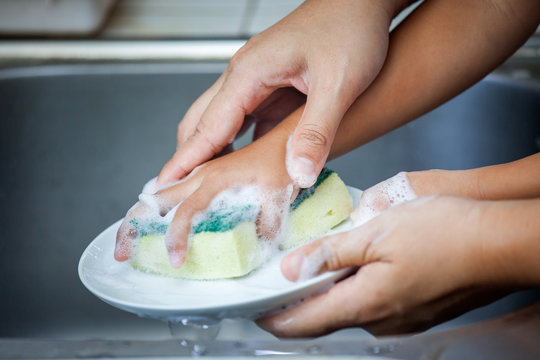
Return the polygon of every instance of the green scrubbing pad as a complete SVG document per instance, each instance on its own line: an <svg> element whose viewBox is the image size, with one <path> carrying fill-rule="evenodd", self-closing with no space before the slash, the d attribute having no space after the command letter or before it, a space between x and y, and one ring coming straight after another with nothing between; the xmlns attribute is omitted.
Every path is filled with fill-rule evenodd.
<svg viewBox="0 0 540 360"><path fill-rule="evenodd" d="M136 269L172 277L191 279L217 279L243 276L262 264L264 259L257 235L255 222L258 214L254 206L230 208L212 212L204 220L193 226L186 262L180 269L172 268L169 263L164 241L167 224L162 223L142 224L132 220L140 235L131 263ZM285 237L280 245L281 250L297 246L323 234L346 219L352 210L352 200L345 185L334 171L324 168L316 183L310 188L302 189L291 206Z"/></svg>

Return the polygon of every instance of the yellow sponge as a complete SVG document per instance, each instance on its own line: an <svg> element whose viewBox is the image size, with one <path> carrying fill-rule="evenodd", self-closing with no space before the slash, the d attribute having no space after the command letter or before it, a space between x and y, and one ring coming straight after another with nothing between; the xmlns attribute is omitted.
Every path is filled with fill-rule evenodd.
<svg viewBox="0 0 540 360"><path fill-rule="evenodd" d="M209 214L207 219L194 226L185 263L179 270L170 266L164 240L164 235L167 228L166 224L149 224L142 228L136 221L132 223L139 229L140 236L130 263L133 267L140 270L172 277L190 279L215 279L239 277L245 275L262 264L265 259L262 247L258 240L255 220L258 213L248 206L243 208L227 209ZM344 183L334 171L324 168L315 185L307 189L302 189L292 205L287 224L286 235L280 245L280 249L288 249L302 244L323 234L343 221L349 216L353 208L352 199Z"/></svg>
<svg viewBox="0 0 540 360"><path fill-rule="evenodd" d="M210 279L229 278L243 276L261 264L263 260L256 232L255 222L243 222L232 229L222 232L214 232L206 231L192 235L190 245L185 263L182 267L177 269L170 266L164 240L164 234L150 234L142 236L138 241L135 253L131 260L132 266L137 269L171 277L190 279Z"/></svg>
<svg viewBox="0 0 540 360"><path fill-rule="evenodd" d="M280 245L280 249L289 249L300 245L320 236L328 231L348 218L353 209L353 202L346 186L336 173L327 169L323 169L319 178L320 180L323 175L327 175L319 184L315 184L316 188L314 192L309 196L301 201L291 212L289 216L287 232L285 237ZM297 200L291 205L294 207ZM301 197L301 192L297 198Z"/></svg>

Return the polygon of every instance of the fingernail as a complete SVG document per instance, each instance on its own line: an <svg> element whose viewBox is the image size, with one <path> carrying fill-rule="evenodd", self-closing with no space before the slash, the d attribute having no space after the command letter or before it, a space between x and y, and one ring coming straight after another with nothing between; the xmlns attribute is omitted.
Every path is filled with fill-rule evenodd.
<svg viewBox="0 0 540 360"><path fill-rule="evenodd" d="M173 251L169 253L169 259L170 265L174 268L180 268L184 263L184 257L180 252L176 251Z"/></svg>
<svg viewBox="0 0 540 360"><path fill-rule="evenodd" d="M315 171L315 167L314 163L310 160L304 157L298 157L293 159L287 164L287 168L289 175L296 185L302 188L307 188L312 186L315 182L317 177Z"/></svg>
<svg viewBox="0 0 540 360"><path fill-rule="evenodd" d="M114 252L114 256L116 260L120 261L124 261L130 258L134 241L138 235L136 228L132 225L130 221L124 220L117 232L116 237L116 242Z"/></svg>

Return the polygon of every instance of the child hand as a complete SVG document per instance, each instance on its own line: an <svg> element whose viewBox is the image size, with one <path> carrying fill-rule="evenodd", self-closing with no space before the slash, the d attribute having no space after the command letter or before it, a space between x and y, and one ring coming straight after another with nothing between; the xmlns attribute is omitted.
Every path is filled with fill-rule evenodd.
<svg viewBox="0 0 540 360"><path fill-rule="evenodd" d="M250 185L256 187L258 200L261 200L259 217L257 221L259 236L271 239L279 231L281 215L287 212L293 193L293 188L285 166L285 147L289 132L282 126L253 143L241 149L203 164L181 181L153 194L146 193L140 196L140 202L129 211L118 232L115 253L115 258L121 262L130 258L132 245L137 236L137 229L131 220L160 215L172 217L172 221L169 226L165 236L170 262L173 267L179 267L184 263L193 217L207 208L216 196L226 190L238 193ZM179 203L173 218L171 211Z"/></svg>

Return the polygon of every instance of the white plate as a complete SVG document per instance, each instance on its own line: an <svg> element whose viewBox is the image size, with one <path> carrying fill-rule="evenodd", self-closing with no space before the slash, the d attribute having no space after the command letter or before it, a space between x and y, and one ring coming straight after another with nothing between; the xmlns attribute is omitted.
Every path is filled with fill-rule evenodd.
<svg viewBox="0 0 540 360"><path fill-rule="evenodd" d="M117 230L121 220L108 228L95 238L82 254L78 269L80 279L87 289L104 301L120 309L134 313L140 316L165 320L184 317L237 318L256 318L271 311L276 310L325 290L329 286L349 273L350 269L324 273L310 280L298 283L291 282L284 278L280 270L281 259L289 252L283 252L275 256L262 266L248 275L237 279L231 279L207 281L198 281L169 278L145 273L135 270L126 262L120 263L114 260L113 255ZM362 191L352 187L348 187L356 207ZM344 231L350 229L352 224L349 219L330 233Z"/></svg>

